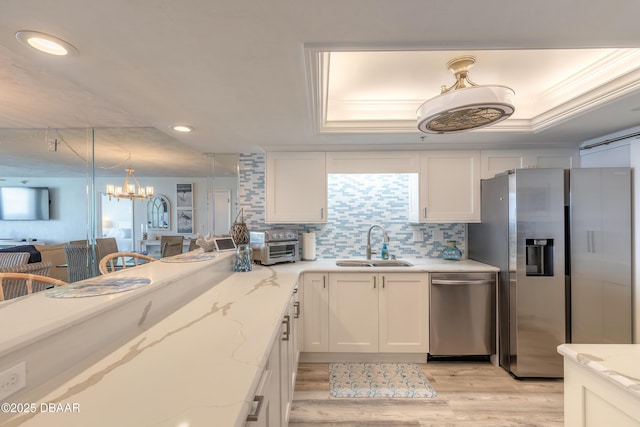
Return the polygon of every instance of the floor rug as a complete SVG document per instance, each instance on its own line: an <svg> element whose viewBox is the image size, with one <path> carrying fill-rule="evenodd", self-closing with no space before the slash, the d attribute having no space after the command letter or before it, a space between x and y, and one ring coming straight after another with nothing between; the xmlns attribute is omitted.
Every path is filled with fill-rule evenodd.
<svg viewBox="0 0 640 427"><path fill-rule="evenodd" d="M431 398L437 395L418 365L414 363L331 363L329 367L331 394L332 397L357 398Z"/></svg>

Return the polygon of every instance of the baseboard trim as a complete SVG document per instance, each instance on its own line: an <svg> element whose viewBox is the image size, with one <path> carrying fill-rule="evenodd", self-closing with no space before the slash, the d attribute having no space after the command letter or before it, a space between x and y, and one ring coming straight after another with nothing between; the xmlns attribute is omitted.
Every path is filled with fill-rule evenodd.
<svg viewBox="0 0 640 427"><path fill-rule="evenodd" d="M302 352L300 355L300 363L320 363L343 362L402 362L427 363L427 353L347 353L325 352Z"/></svg>

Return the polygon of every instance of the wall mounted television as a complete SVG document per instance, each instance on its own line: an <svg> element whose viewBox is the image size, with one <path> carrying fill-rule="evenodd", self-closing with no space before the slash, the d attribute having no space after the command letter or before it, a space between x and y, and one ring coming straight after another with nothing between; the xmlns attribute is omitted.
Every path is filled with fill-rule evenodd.
<svg viewBox="0 0 640 427"><path fill-rule="evenodd" d="M50 220L49 201L49 188L45 187L0 187L0 220L8 221L11 220Z"/></svg>

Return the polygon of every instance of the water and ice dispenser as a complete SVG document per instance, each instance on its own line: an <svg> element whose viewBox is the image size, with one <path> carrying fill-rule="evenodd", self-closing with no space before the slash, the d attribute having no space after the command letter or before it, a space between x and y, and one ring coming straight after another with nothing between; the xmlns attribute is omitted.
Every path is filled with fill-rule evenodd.
<svg viewBox="0 0 640 427"><path fill-rule="evenodd" d="M553 263L554 255L554 243L553 239L526 239L526 276L554 276L554 267Z"/></svg>

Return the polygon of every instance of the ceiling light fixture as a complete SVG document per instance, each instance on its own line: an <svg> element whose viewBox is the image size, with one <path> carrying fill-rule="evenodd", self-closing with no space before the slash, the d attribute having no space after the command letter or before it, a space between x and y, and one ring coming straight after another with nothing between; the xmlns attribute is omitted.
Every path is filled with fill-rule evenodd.
<svg viewBox="0 0 640 427"><path fill-rule="evenodd" d="M191 132L194 129L190 126L184 125L175 125L171 128L175 131L185 133Z"/></svg>
<svg viewBox="0 0 640 427"><path fill-rule="evenodd" d="M430 99L421 105L417 112L418 128L421 132L439 134L461 132L476 129L494 124L506 119L514 113L513 97L516 93L509 87L497 85L486 86L478 85L469 80L468 71L475 63L475 56L462 56L453 59L447 63L447 68L456 76L456 82L450 87L442 86L440 95Z"/></svg>
<svg viewBox="0 0 640 427"><path fill-rule="evenodd" d="M16 33L16 38L22 43L30 47L42 52L58 56L63 56L78 53L77 49L69 43L63 40L51 35L39 32L23 30Z"/></svg>
<svg viewBox="0 0 640 427"><path fill-rule="evenodd" d="M148 186L144 188L141 186L137 178L133 169L130 168L126 170L126 174L125 181L123 186L116 186L112 184L107 184L106 189L106 193L109 197L110 201L114 196L118 201L120 198L133 200L138 199L143 199L152 198L154 190L152 186ZM133 182L129 183L132 177Z"/></svg>

